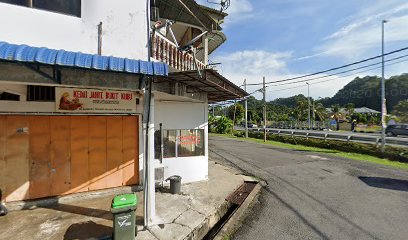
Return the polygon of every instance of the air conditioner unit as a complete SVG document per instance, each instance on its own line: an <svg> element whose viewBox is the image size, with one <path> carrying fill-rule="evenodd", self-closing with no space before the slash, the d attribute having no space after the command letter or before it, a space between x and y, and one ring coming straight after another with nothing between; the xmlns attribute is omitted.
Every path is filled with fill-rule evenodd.
<svg viewBox="0 0 408 240"><path fill-rule="evenodd" d="M158 186L162 186L164 181L164 166L162 167L156 167L155 170L154 178L155 180L155 185Z"/></svg>

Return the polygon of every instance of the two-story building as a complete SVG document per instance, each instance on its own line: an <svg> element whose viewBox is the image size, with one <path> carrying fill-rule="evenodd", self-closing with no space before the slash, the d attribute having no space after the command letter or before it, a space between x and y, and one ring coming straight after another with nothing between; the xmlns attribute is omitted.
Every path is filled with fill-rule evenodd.
<svg viewBox="0 0 408 240"><path fill-rule="evenodd" d="M208 103L244 97L248 94L208 66L208 56L226 40L219 25L226 14L201 6L192 0L161 0L151 1L151 9L147 8L144 2L129 0L71 0L61 1L41 0L0 0L0 20L2 27L0 34L0 185L2 202L8 202L33 199L133 185L142 184L142 172L145 149L143 130L145 85L146 79L153 79L152 104L154 111L148 116L154 120L155 137L154 164L157 182L172 175L180 175L184 182L200 181L208 178ZM171 21L170 27L154 28L167 20ZM188 50L180 48L195 39ZM150 9L150 20L146 9Z"/></svg>

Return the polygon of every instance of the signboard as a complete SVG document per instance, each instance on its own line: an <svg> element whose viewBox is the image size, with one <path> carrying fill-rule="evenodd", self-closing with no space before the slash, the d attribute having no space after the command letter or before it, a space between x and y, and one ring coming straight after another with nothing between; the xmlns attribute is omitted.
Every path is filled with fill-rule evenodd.
<svg viewBox="0 0 408 240"><path fill-rule="evenodd" d="M131 91L122 91L110 90L92 89L70 88L63 88L55 87L56 105L56 112L89 113L131 113L136 112L136 93Z"/></svg>

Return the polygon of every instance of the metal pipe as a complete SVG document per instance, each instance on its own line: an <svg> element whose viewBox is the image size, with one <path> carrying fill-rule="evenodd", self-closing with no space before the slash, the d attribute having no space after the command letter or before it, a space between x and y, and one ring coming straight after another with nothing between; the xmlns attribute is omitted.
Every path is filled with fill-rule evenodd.
<svg viewBox="0 0 408 240"><path fill-rule="evenodd" d="M97 53L98 55L102 55L102 23L101 21L98 25L98 48Z"/></svg>
<svg viewBox="0 0 408 240"><path fill-rule="evenodd" d="M182 0L179 0L180 4L196 19L203 27L204 29L208 30L206 27L194 13L188 8Z"/></svg>
<svg viewBox="0 0 408 240"><path fill-rule="evenodd" d="M147 77L147 83L145 87L144 110L144 117L145 131L145 140L144 163L143 173L144 177L143 185L144 197L144 203L143 207L144 213L144 226L148 228L150 216L149 215L149 206L150 198L148 193L149 187L149 170L149 159L148 155L149 147L149 135L148 137L149 131L150 104L151 98L151 79ZM150 32L150 0L146 0L146 16L147 38L147 61L150 62L151 58L150 46L151 42L150 37L151 39ZM146 90L147 87L147 92Z"/></svg>

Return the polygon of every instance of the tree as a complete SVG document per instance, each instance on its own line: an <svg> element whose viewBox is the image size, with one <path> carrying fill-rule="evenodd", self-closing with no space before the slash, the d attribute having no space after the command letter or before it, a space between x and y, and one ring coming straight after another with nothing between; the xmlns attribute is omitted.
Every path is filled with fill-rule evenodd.
<svg viewBox="0 0 408 240"><path fill-rule="evenodd" d="M229 119L233 120L235 119L234 125L236 123L239 123L244 117L245 111L244 106L239 103L237 103L228 107L227 115Z"/></svg>
<svg viewBox="0 0 408 240"><path fill-rule="evenodd" d="M400 120L400 121L404 122L408 122L408 100L402 100L404 101L400 101L394 108L392 112L392 114L396 115Z"/></svg>
<svg viewBox="0 0 408 240"><path fill-rule="evenodd" d="M327 118L327 113L326 109L322 103L318 102L315 105L315 115L317 120L318 118L318 121L325 121Z"/></svg>
<svg viewBox="0 0 408 240"><path fill-rule="evenodd" d="M232 128L232 121L224 116L216 117L214 117L210 116L208 121L209 123L210 132L215 132L221 134L229 133Z"/></svg>
<svg viewBox="0 0 408 240"><path fill-rule="evenodd" d="M333 105L332 106L332 118L336 120L336 130L339 130L340 126L339 125L339 121L341 117L340 109L340 105L339 104L335 104Z"/></svg>
<svg viewBox="0 0 408 240"><path fill-rule="evenodd" d="M308 104L307 99L303 99L298 101L296 106L293 112L294 112L295 117L297 121L305 121L307 119L308 113L307 115L308 109Z"/></svg>
<svg viewBox="0 0 408 240"><path fill-rule="evenodd" d="M355 104L353 103L347 103L344 108L345 108L347 115L348 120L351 121L352 119L353 113L354 115Z"/></svg>

